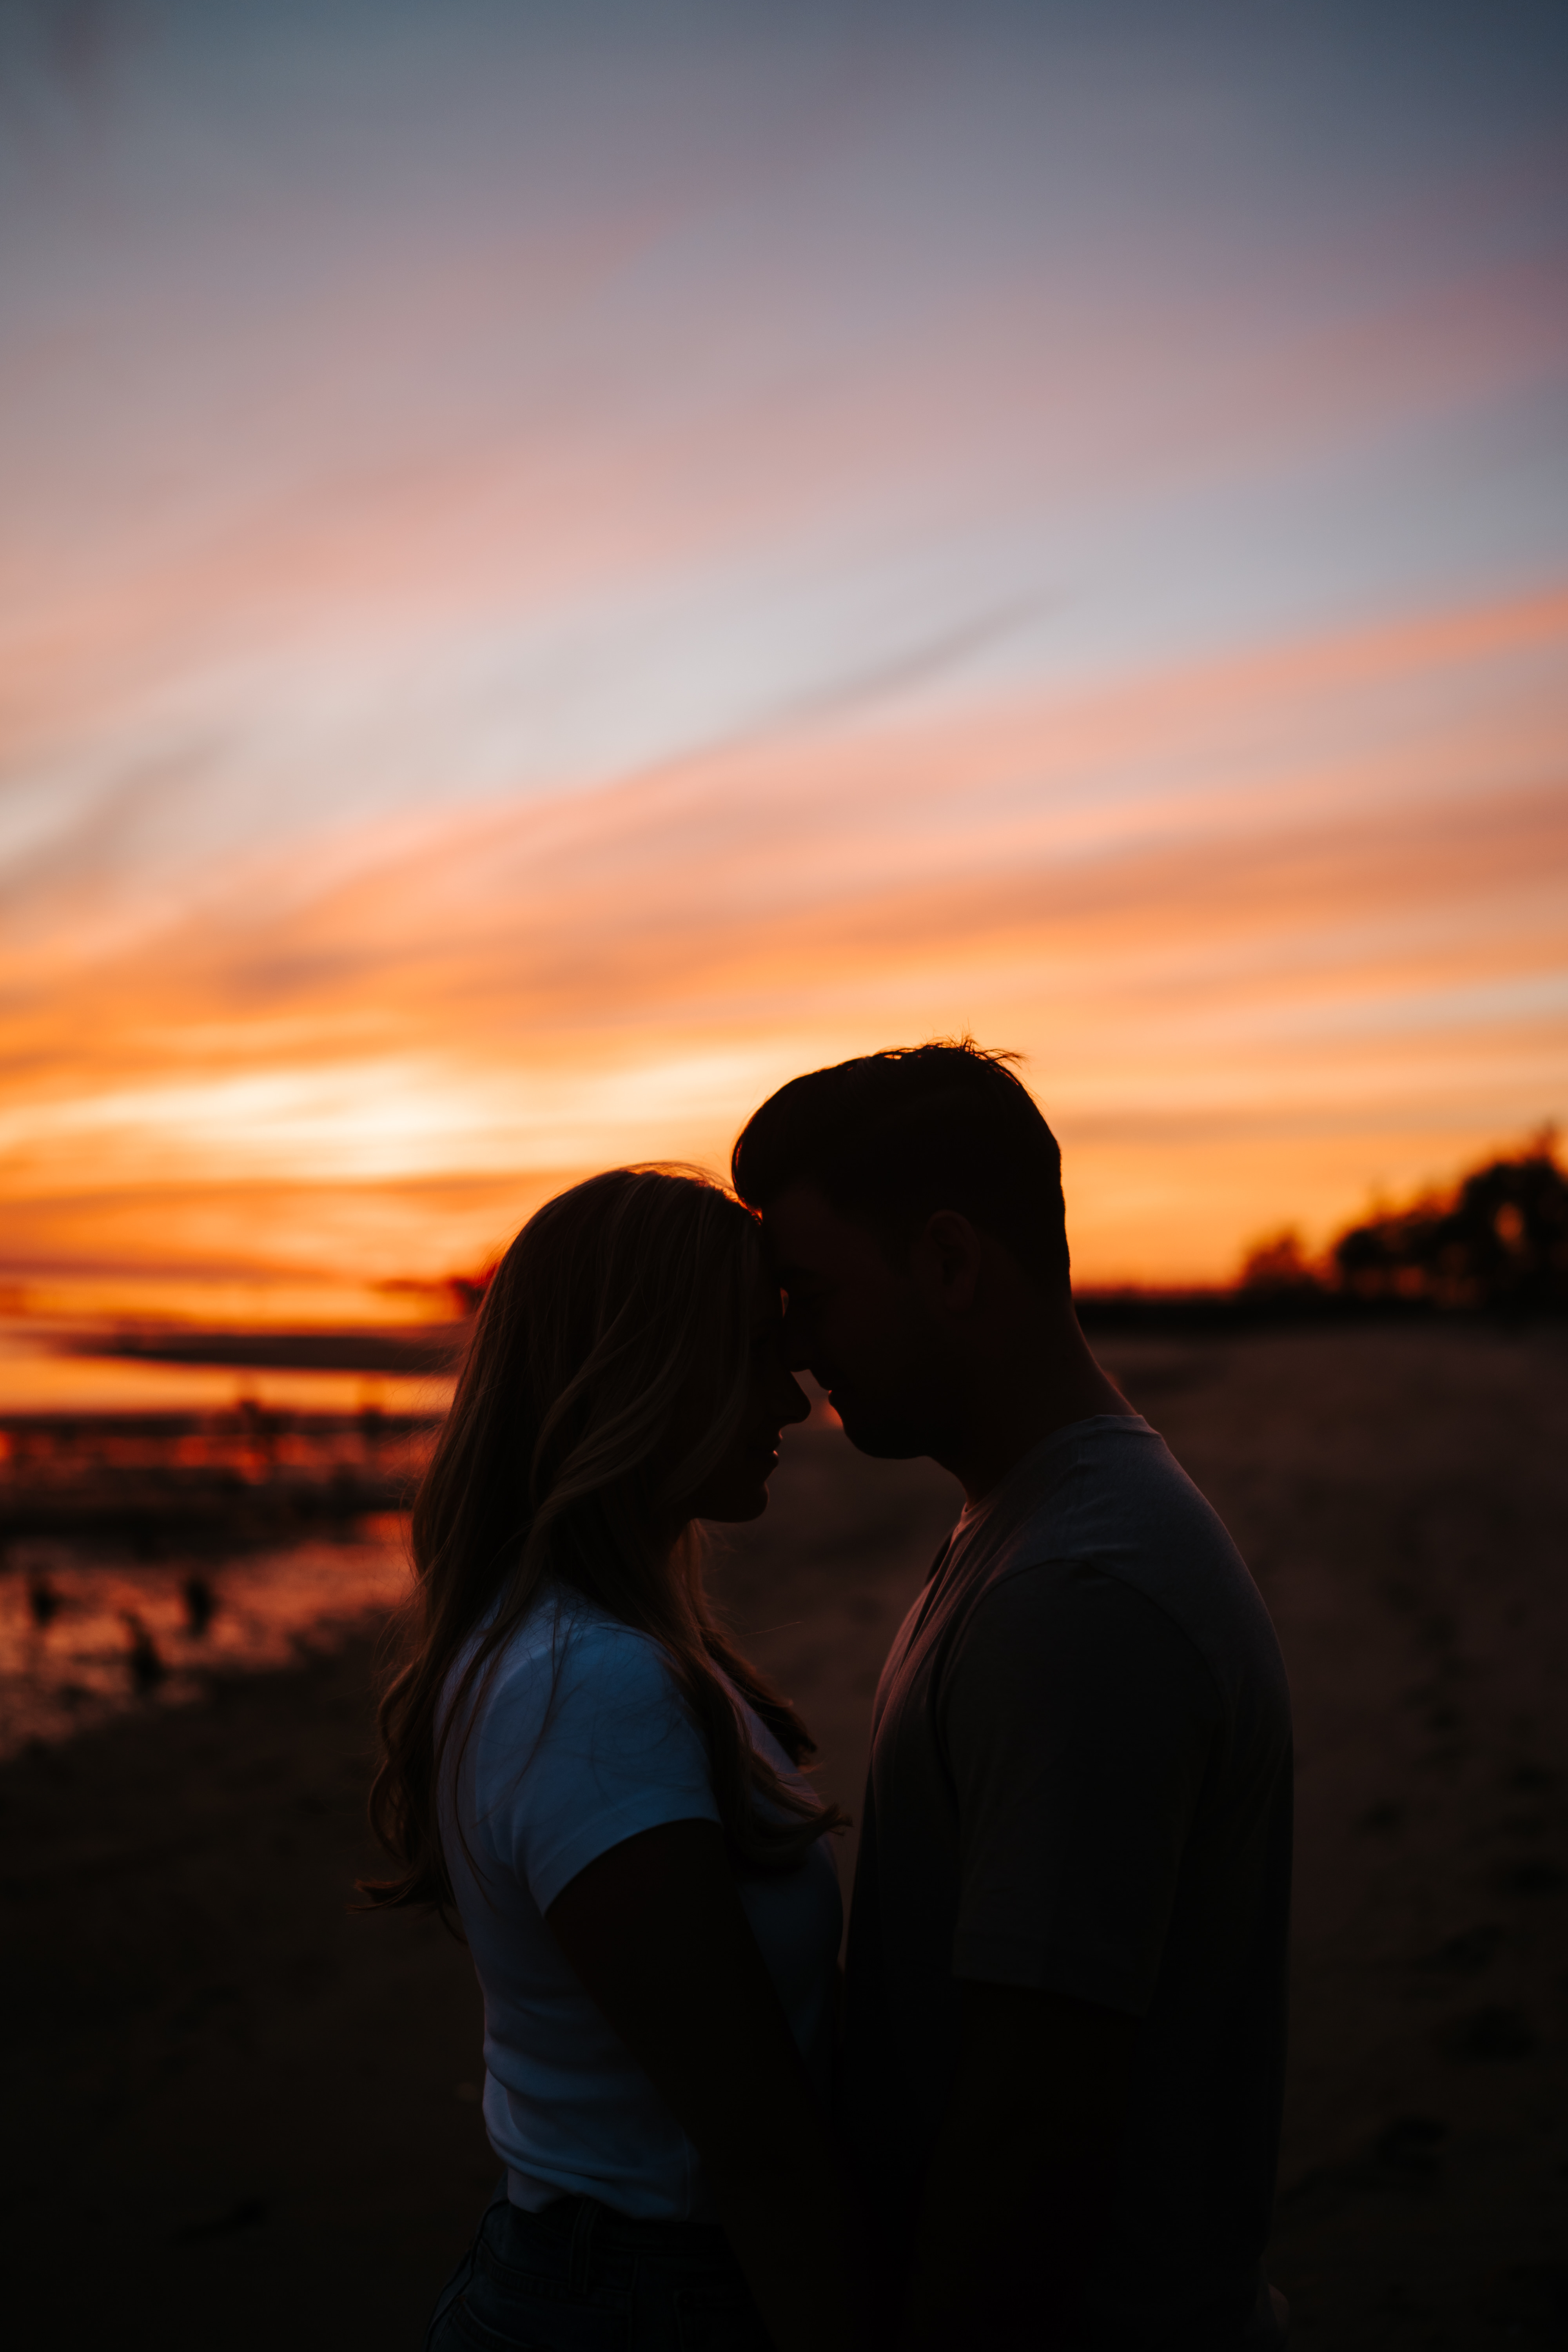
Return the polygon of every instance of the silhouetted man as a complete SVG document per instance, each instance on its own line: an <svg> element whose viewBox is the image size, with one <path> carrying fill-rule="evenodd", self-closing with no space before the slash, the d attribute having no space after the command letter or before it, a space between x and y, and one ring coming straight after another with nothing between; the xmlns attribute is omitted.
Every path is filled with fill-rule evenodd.
<svg viewBox="0 0 1568 2352"><path fill-rule="evenodd" d="M1141 2352L1230 2352L1279 2342L1283 2305L1262 2283L1279 2120L1291 1816L1289 1698L1269 1618L1225 1528L1163 1444L1093 1360L1071 1306L1058 1149L1036 1104L1003 1061L965 1044L868 1056L794 1080L754 1114L734 1150L736 1189L761 1210L787 1301L791 1359L826 1387L853 1444L874 1456L931 1455L959 1477L967 1505L893 1645L879 1686L849 1940L844 2126L894 2251L904 2304L900 2341L925 2350L1058 2345Z"/></svg>

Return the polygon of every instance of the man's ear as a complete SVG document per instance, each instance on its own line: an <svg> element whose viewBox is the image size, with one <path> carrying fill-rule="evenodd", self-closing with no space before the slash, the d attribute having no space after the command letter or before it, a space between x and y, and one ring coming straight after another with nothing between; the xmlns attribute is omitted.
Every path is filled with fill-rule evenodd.
<svg viewBox="0 0 1568 2352"><path fill-rule="evenodd" d="M927 1221L913 1243L910 1254L910 1270L933 1301L951 1312L964 1313L973 1307L979 1292L984 1248L979 1235L968 1218L955 1211L937 1211Z"/></svg>

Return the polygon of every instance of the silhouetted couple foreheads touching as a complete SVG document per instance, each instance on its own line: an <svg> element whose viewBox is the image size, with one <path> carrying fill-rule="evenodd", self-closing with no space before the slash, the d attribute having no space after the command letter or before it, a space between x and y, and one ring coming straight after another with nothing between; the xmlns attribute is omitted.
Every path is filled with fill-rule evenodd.
<svg viewBox="0 0 1568 2352"><path fill-rule="evenodd" d="M1291 1811L1289 1699L1268 1615L1220 1520L1090 1354L1072 1308L1058 1146L1005 1059L947 1042L868 1056L795 1079L756 1111L734 1147L732 1190L680 1169L617 1169L571 1188L531 1217L497 1270L413 1517L416 1576L405 1661L384 1700L374 1819L402 1870L366 1895L458 1913L484 1992L485 2124L505 2175L431 2322L427 2345L577 2352L832 2352L853 2347L1235 2352L1282 2343L1284 2305L1262 2278L1280 2109ZM841 1997L839 1890L826 1835L844 1820L803 1778L807 1727L717 1623L703 1590L699 1526L760 1516L782 1429L809 1411L791 1368L809 1368L866 1454L931 1457L957 1475L967 1500L881 1670Z"/></svg>

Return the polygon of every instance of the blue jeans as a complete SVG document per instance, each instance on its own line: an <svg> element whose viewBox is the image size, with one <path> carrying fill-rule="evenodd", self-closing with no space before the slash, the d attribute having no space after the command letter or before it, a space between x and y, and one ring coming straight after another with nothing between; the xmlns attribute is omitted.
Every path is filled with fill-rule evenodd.
<svg viewBox="0 0 1568 2352"><path fill-rule="evenodd" d="M629 2220L590 2199L568 2198L532 2214L508 2202L503 2181L481 2221L472 2245L439 2297L426 2339L426 2352L772 2352L772 2344L721 2228L714 2225Z"/></svg>

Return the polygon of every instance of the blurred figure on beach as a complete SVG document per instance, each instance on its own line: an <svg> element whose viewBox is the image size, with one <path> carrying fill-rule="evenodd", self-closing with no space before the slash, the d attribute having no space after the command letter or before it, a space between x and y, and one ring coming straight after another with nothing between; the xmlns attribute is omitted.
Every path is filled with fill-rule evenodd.
<svg viewBox="0 0 1568 2352"><path fill-rule="evenodd" d="M1219 1518L1092 1357L1073 1313L1058 1147L1008 1060L965 1041L870 1055L794 1080L752 1116L732 1154L735 1191L763 1215L773 1267L787 1298L786 1356L826 1390L851 1442L872 1456L930 1456L959 1478L967 1504L895 1641L879 1682L850 1925L843 2122L891 2258L887 2299L908 2352L988 2352L1059 2346L1118 2352L1238 2352L1283 2341L1285 2305L1262 2277L1280 2121L1292 1814L1290 1713L1282 1663L1265 1606Z"/></svg>
<svg viewBox="0 0 1568 2352"><path fill-rule="evenodd" d="M783 1426L805 1419L808 1402L782 1362L780 1293L764 1270L757 1218L720 1186L689 1171L643 1168L595 1176L540 1209L510 1246L484 1300L458 1389L413 1514L416 1584L405 1661L384 1700L373 1818L400 1870L363 1892L376 1905L433 1904L459 1916L485 1997L485 2126L505 2171L471 2247L439 2299L427 2340L433 2352L479 2346L674 2345L692 2324L736 2352L838 2352L855 2342L848 2198L827 2125L842 1906L826 1837L843 1817L816 1801L799 1769L813 1745L797 1714L722 1635L705 1601L695 1521L742 1522L763 1513Z"/></svg>

